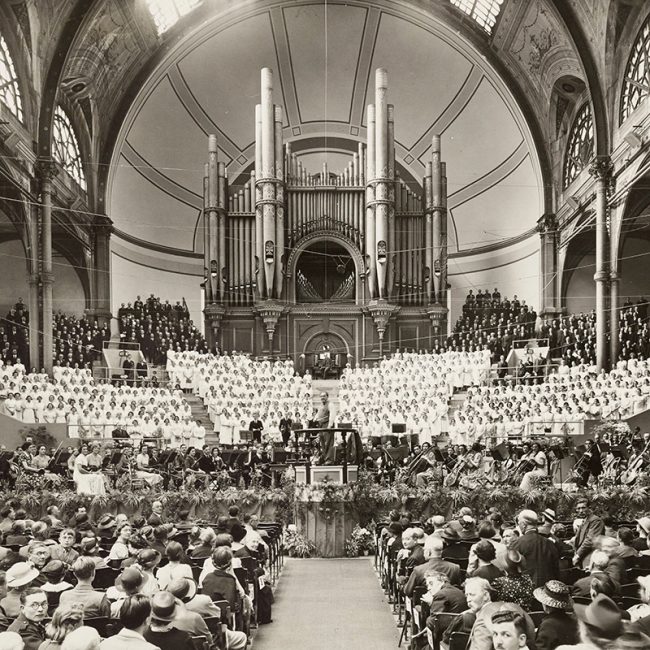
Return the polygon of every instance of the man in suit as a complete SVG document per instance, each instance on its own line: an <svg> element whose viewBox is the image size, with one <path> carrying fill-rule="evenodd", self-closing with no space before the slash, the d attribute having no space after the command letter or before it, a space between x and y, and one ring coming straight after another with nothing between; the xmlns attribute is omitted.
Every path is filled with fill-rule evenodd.
<svg viewBox="0 0 650 650"><path fill-rule="evenodd" d="M604 578L608 577L606 570L609 559L606 554L600 551L594 551L591 557L591 566L589 575L575 581L572 590L573 596L586 597L590 597L591 593L591 582L593 577Z"/></svg>
<svg viewBox="0 0 650 650"><path fill-rule="evenodd" d="M447 574L434 570L430 570L425 573L425 580L428 592L423 595L422 599L429 604L429 609L432 614L437 613L460 613L465 611L468 607L465 594L461 589L449 583L449 578ZM427 619L427 626L433 629L433 616Z"/></svg>
<svg viewBox="0 0 650 650"><path fill-rule="evenodd" d="M574 540L574 548L573 565L587 568L588 564L588 560L594 547L594 541L597 536L604 535L605 527L603 520L598 516L589 511L589 504L587 499L582 498L577 501L575 508L577 517L583 520L576 533Z"/></svg>
<svg viewBox="0 0 650 650"><path fill-rule="evenodd" d="M402 535L402 540L403 548L398 554L405 559L404 565L408 570L425 563L426 559L424 555L423 545L425 540L425 535L423 529L417 528L409 528L404 531Z"/></svg>
<svg viewBox="0 0 650 650"><path fill-rule="evenodd" d="M517 524L522 534L513 547L522 554L526 561L526 571L531 577L536 588L542 586L549 580L557 579L559 575L559 553L556 545L550 540L539 534L537 530L538 519L536 513L531 510L522 510L517 517Z"/></svg>
<svg viewBox="0 0 650 650"><path fill-rule="evenodd" d="M425 575L427 571L437 571L447 575L451 584L456 585L460 585L460 567L457 565L442 559L443 542L442 539L435 536L429 536L425 542L424 547L424 555L427 560L427 562L414 568L404 588L404 592L408 597L412 596L413 591L416 586L425 586Z"/></svg>

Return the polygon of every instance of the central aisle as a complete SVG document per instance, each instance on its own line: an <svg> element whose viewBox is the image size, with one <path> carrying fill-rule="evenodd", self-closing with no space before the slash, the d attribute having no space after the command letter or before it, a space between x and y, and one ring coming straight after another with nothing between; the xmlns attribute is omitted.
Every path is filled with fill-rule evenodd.
<svg viewBox="0 0 650 650"><path fill-rule="evenodd" d="M395 650L399 639L399 631L373 569L372 558L344 559L288 559L285 563L281 578L275 594L276 599L273 608L273 623L260 627L254 639L253 650L348 650L352 648L371 648L375 650Z"/></svg>

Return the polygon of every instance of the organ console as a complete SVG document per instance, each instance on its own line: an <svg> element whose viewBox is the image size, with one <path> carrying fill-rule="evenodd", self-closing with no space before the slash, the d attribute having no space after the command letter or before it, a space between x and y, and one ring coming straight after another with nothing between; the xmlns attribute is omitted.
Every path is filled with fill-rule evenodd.
<svg viewBox="0 0 650 650"><path fill-rule="evenodd" d="M388 72L382 68L375 71L374 100L367 108L365 141L359 141L342 171L331 171L326 161L319 172L308 171L296 147L300 141L284 143L282 108L274 103L273 73L268 67L261 70L261 100L254 112L255 157L253 169L237 177L238 185L229 186L224 162L219 161L217 136L210 134L203 186L204 205L203 216L204 266L208 272L205 284L206 319L214 318L205 331L219 327L226 312L207 309L212 305L249 308L249 317L261 316L272 347L275 325L284 317L291 318L299 275L294 258L312 241L331 239L354 253L357 283L353 300L361 320L370 313L382 338L386 323L381 319L394 312L362 311L371 300L416 308L408 317L423 320L424 339L411 342L421 349L431 349L446 312L447 275L446 174L439 135L434 133L422 183L422 195L411 179L401 178L395 161L395 109L388 101ZM237 318L244 318L245 310L237 313ZM273 300L282 303L275 310Z"/></svg>

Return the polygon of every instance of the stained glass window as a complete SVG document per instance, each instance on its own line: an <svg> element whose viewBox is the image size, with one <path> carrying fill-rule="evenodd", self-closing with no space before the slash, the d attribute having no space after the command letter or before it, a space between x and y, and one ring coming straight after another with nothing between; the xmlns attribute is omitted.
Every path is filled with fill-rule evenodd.
<svg viewBox="0 0 650 650"><path fill-rule="evenodd" d="M157 28L158 34L162 34L172 27L178 20L200 4L202 0L146 0L147 6Z"/></svg>
<svg viewBox="0 0 650 650"><path fill-rule="evenodd" d="M23 121L23 110L21 97L14 65L4 38L0 35L0 99L19 120Z"/></svg>
<svg viewBox="0 0 650 650"><path fill-rule="evenodd" d="M578 112L575 118L569 134L564 163L563 184L565 190L589 163L593 156L594 148L593 123L591 109L589 103L585 103Z"/></svg>
<svg viewBox="0 0 650 650"><path fill-rule="evenodd" d="M650 95L650 16L648 16L637 37L632 48L631 54L625 72L622 92L620 112L620 121L622 122Z"/></svg>
<svg viewBox="0 0 650 650"><path fill-rule="evenodd" d="M53 125L53 157L74 180L80 185L82 189L86 190L86 181L82 163L79 145L70 121L68 117L61 107L57 106L55 110Z"/></svg>
<svg viewBox="0 0 650 650"><path fill-rule="evenodd" d="M504 0L451 0L451 3L475 20L488 34L491 34L497 18L499 14Z"/></svg>

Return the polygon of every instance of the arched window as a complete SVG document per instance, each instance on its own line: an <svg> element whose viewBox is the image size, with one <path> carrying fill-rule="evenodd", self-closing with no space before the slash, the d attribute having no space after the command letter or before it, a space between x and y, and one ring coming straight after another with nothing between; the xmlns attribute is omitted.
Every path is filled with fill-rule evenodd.
<svg viewBox="0 0 650 650"><path fill-rule="evenodd" d="M565 190L589 163L593 156L594 148L593 123L591 109L589 103L585 103L578 112L575 118L569 134L564 163L563 184Z"/></svg>
<svg viewBox="0 0 650 650"><path fill-rule="evenodd" d="M650 17L649 15L637 36L632 49L625 72L621 99L620 114L621 123L650 95Z"/></svg>
<svg viewBox="0 0 650 650"><path fill-rule="evenodd" d="M23 106L14 65L4 38L0 35L0 99L19 120L23 122Z"/></svg>
<svg viewBox="0 0 650 650"><path fill-rule="evenodd" d="M484 31L491 34L497 18L500 12L504 0L452 0L450 2L472 18L479 24Z"/></svg>
<svg viewBox="0 0 650 650"><path fill-rule="evenodd" d="M200 4L201 0L146 0L147 6L156 26L157 31L159 35L165 32L169 29L182 17Z"/></svg>
<svg viewBox="0 0 650 650"><path fill-rule="evenodd" d="M85 190L86 188L86 181L82 163L79 145L70 121L68 117L61 107L57 106L54 113L53 132L53 157L80 186Z"/></svg>

